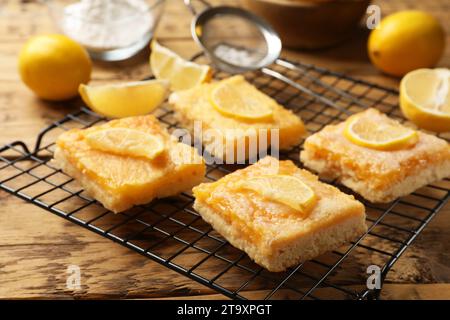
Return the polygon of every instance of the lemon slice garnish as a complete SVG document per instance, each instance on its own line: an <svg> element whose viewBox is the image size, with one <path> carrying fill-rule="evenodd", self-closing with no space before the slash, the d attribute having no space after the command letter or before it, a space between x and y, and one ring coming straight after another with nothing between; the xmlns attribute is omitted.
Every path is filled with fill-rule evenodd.
<svg viewBox="0 0 450 320"><path fill-rule="evenodd" d="M235 76L222 81L215 86L211 92L210 101L213 107L222 114L226 116L246 120L267 120L272 118L273 112L272 106L274 103L272 99L268 97L246 81L242 76Z"/></svg>
<svg viewBox="0 0 450 320"><path fill-rule="evenodd" d="M81 84L79 88L79 92L84 102L94 111L105 116L115 118L142 115L149 113L162 104L167 96L169 85L168 81L156 80L144 81L116 84L93 86Z"/></svg>
<svg viewBox="0 0 450 320"><path fill-rule="evenodd" d="M365 147L378 150L385 150L385 151L401 149L416 143L418 139L418 135L416 131L405 127L396 121L386 117L380 118L365 117L359 115L355 115L348 119L344 132L345 137L353 143Z"/></svg>
<svg viewBox="0 0 450 320"><path fill-rule="evenodd" d="M317 197L312 189L298 178L293 176L283 175L264 175L262 176L252 177L248 179L244 180L239 183L239 187L253 191L269 199L286 205L297 211L304 217L313 208L317 201Z"/></svg>
<svg viewBox="0 0 450 320"><path fill-rule="evenodd" d="M400 106L405 116L421 128L437 132L441 132L450 131L450 69L439 68L437 69L418 69L407 74L402 80L400 86Z"/></svg>
<svg viewBox="0 0 450 320"><path fill-rule="evenodd" d="M138 130L123 128L107 128L109 129L96 130L86 134L85 139L92 148L102 151L124 156L137 157L143 157L152 160L164 151L165 147L163 141L158 137Z"/></svg>
<svg viewBox="0 0 450 320"><path fill-rule="evenodd" d="M152 41L151 47L152 51L150 57L150 65L153 73L156 79L164 79L170 81L170 88L175 91L189 89L202 83L210 80L212 72L210 67L206 65L202 65L185 60L169 49L160 45L157 41Z"/></svg>

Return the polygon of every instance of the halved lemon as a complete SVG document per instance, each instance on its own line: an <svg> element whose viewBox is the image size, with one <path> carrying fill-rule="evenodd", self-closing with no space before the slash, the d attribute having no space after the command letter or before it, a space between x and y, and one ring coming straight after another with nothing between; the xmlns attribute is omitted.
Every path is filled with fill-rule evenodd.
<svg viewBox="0 0 450 320"><path fill-rule="evenodd" d="M117 118L142 115L150 113L156 108L161 105L168 95L169 83L164 80L150 80L118 84L113 84L94 86L81 84L79 87L79 92L84 102L94 111L108 117Z"/></svg>
<svg viewBox="0 0 450 320"><path fill-rule="evenodd" d="M211 79L212 71L210 67L206 65L202 65L188 61L182 58L174 52L167 48L162 46L156 41L152 41L151 46L150 65L153 73L156 79L162 79L169 80L171 89L174 91L189 89L197 85L210 80Z"/></svg>
<svg viewBox="0 0 450 320"><path fill-rule="evenodd" d="M249 83L241 76L234 76L217 84L211 91L210 101L213 107L222 114L226 116L246 120L268 120L272 118L273 114L273 102L272 100Z"/></svg>
<svg viewBox="0 0 450 320"><path fill-rule="evenodd" d="M294 209L304 216L313 208L317 201L317 197L312 189L295 176L281 175L261 175L263 176L252 177L242 181L239 185L239 187L253 191L271 200L282 203Z"/></svg>
<svg viewBox="0 0 450 320"><path fill-rule="evenodd" d="M96 130L86 134L85 139L92 148L103 151L124 156L137 157L143 157L152 160L165 150L164 143L159 137L137 130L125 128L107 128L109 129Z"/></svg>
<svg viewBox="0 0 450 320"><path fill-rule="evenodd" d="M450 131L450 69L439 68L437 69L418 69L407 74L402 80L400 86L400 107L406 117L421 128L437 132L441 132Z"/></svg>
<svg viewBox="0 0 450 320"><path fill-rule="evenodd" d="M416 131L409 128L405 127L396 121L388 118L378 119L355 115L348 120L344 132L345 137L355 144L372 149L389 151L401 149L416 143L418 139L418 135Z"/></svg>

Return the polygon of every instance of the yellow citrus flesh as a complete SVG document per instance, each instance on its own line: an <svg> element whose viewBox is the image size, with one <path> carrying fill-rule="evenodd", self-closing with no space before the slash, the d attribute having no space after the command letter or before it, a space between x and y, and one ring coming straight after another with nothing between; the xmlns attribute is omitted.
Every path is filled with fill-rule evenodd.
<svg viewBox="0 0 450 320"><path fill-rule="evenodd" d="M420 69L410 72L402 80L400 86L400 105L403 115L421 128L437 132L443 132L450 131L450 69Z"/></svg>
<svg viewBox="0 0 450 320"><path fill-rule="evenodd" d="M211 92L210 101L213 107L223 115L243 120L270 120L273 115L273 100L268 97L246 81L242 76L235 76L219 83Z"/></svg>
<svg viewBox="0 0 450 320"><path fill-rule="evenodd" d="M415 69L431 67L437 63L444 52L445 42L445 32L438 20L428 13L416 10L407 10L398 12L388 16L381 21L377 28L372 31L369 37L368 44L368 52L370 59L375 66L386 73L395 76L401 76Z"/></svg>
<svg viewBox="0 0 450 320"><path fill-rule="evenodd" d="M156 79L164 79L170 81L170 86L173 91L185 90L196 86L211 79L211 74L212 72L210 67L206 65L201 65L185 60L172 51L167 48L162 46L157 41L152 41L151 47L152 51L150 57L150 65L153 73Z"/></svg>
<svg viewBox="0 0 450 320"><path fill-rule="evenodd" d="M344 132L345 137L353 143L368 148L387 151L402 149L414 145L418 140L418 135L416 131L401 125L401 124L394 120L386 118L381 121L377 121L377 119L373 119L356 115L351 117L347 122Z"/></svg>
<svg viewBox="0 0 450 320"><path fill-rule="evenodd" d="M82 46L64 35L57 34L36 36L29 39L21 50L19 57L19 70L22 81L40 98L53 101L65 100L77 96L79 84L88 83L90 79L92 67L91 61L87 52Z"/></svg>
<svg viewBox="0 0 450 320"><path fill-rule="evenodd" d="M96 130L85 135L85 138L89 145L94 149L114 154L133 157L142 157L152 160L164 151L164 144L161 138L138 130L123 128L109 128L102 130Z"/></svg>
<svg viewBox="0 0 450 320"><path fill-rule="evenodd" d="M92 86L84 85L80 85L79 90L81 96L85 103L93 110L98 113L108 117L117 118L142 115L149 113L162 104L167 96L169 88L169 83L164 80L149 80L119 84Z"/></svg>
<svg viewBox="0 0 450 320"><path fill-rule="evenodd" d="M237 185L241 188L251 190L264 197L277 202L282 203L292 208L305 217L311 210L317 202L317 197L312 189L295 176L281 175L264 175L262 176L252 177L243 181Z"/></svg>

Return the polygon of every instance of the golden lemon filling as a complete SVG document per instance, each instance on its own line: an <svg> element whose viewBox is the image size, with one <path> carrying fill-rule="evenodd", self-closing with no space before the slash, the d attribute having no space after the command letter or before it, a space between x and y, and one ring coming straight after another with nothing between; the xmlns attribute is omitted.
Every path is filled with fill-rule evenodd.
<svg viewBox="0 0 450 320"><path fill-rule="evenodd" d="M359 115L355 115L348 119L345 128L343 132L345 137L353 143L365 147L378 150L390 151L391 150L397 150L413 146L417 143L418 139L417 131L405 127L396 121L391 119L383 119L383 121L378 121L378 118L372 118Z"/></svg>
<svg viewBox="0 0 450 320"><path fill-rule="evenodd" d="M283 219L292 218L303 219L302 213L288 205L279 201L264 196L260 193L249 189L240 188L237 183L234 185L230 183L226 183L217 187L211 194L211 196L204 194L200 191L196 193L196 197L208 199L206 201L212 209L222 213L223 218L230 224L239 226L243 236L252 241L258 241L264 233L268 232L268 228L272 226Z"/></svg>
<svg viewBox="0 0 450 320"><path fill-rule="evenodd" d="M136 157L141 157L152 160L163 152L165 149L164 143L160 137L143 132L143 131L125 128L109 128L107 129L99 130L88 133L85 136L87 143L94 149L118 155Z"/></svg>
<svg viewBox="0 0 450 320"><path fill-rule="evenodd" d="M205 202L215 210L222 213L224 218L228 219L228 223L240 226L243 236L252 241L256 241L274 225L286 219L302 220L307 218L316 205L318 198L312 189L297 177L283 174L276 175L272 175L249 176L245 176L240 179L220 180L214 183L215 186L213 190L203 190L200 188L195 189L195 196Z"/></svg>
<svg viewBox="0 0 450 320"><path fill-rule="evenodd" d="M231 117L242 120L270 120L273 115L273 100L268 97L246 81L243 76L235 76L218 83L211 92L210 97L211 105L224 116Z"/></svg>
<svg viewBox="0 0 450 320"><path fill-rule="evenodd" d="M266 198L286 205L293 209L303 217L306 217L317 201L316 196L313 190L299 179L295 177L286 175L264 175L262 176L252 177L243 181L238 184L239 188L253 191Z"/></svg>

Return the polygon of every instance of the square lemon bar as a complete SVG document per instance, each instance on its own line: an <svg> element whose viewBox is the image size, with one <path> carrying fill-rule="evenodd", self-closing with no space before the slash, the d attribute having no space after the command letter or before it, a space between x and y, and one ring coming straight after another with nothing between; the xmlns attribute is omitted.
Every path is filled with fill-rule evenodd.
<svg viewBox="0 0 450 320"><path fill-rule="evenodd" d="M205 165L202 157L190 146L180 143L162 127L154 116L148 115L113 120L104 124L84 129L72 129L60 135L57 140L54 161L63 171L74 178L80 183L87 193L100 202L108 209L114 212L124 211L134 205L147 203L156 198L171 196L190 189L202 181L205 173Z"/></svg>
<svg viewBox="0 0 450 320"><path fill-rule="evenodd" d="M286 109L271 98L246 81L243 76L238 75L216 82L203 84L188 90L172 93L169 100L175 110L175 114L182 126L190 130L197 140L201 139L206 150L216 157L223 159L227 156L231 159L248 158L263 148L266 149L271 145L280 149L286 149L299 143L307 131L301 119L290 110ZM196 123L200 125L202 133L200 137L196 137L195 127ZM244 146L244 152L240 151L239 146ZM256 148L252 148L251 142L255 142Z"/></svg>
<svg viewBox="0 0 450 320"><path fill-rule="evenodd" d="M205 220L234 246L244 251L257 263L270 271L278 272L303 261L311 259L330 250L336 249L347 241L354 240L366 231L364 206L352 196L345 194L333 186L320 182L316 176L295 166L292 161L280 161L275 158L268 156L254 164L225 176L216 182L200 184L193 189L195 200L194 207Z"/></svg>
<svg viewBox="0 0 450 320"><path fill-rule="evenodd" d="M369 109L350 117L345 121L336 125L330 125L307 138L304 144L304 149L300 154L300 158L305 166L317 172L322 176L330 178L336 178L344 185L356 192L369 201L377 203L387 203L399 197L407 195L419 188L437 180L450 176L450 146L446 141L435 136L410 129L391 119L375 109Z"/></svg>

